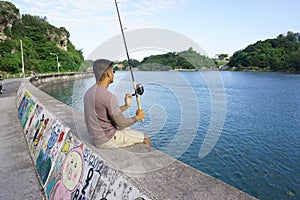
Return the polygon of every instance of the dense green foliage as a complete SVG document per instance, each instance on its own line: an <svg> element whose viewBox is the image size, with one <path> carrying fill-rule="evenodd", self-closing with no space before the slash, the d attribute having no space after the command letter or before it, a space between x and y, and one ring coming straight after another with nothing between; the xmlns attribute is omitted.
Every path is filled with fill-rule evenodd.
<svg viewBox="0 0 300 200"><path fill-rule="evenodd" d="M139 66L140 64L140 62L138 60L134 59L130 59L132 67L135 68ZM116 62L120 64L121 64L126 67L130 66L128 64L128 60L125 60L121 62ZM116 67L116 70L118 70L118 67Z"/></svg>
<svg viewBox="0 0 300 200"><path fill-rule="evenodd" d="M176 52L170 52L165 54L159 55L152 55L143 59L143 61L138 65L139 70L151 71L158 70L156 71L179 70L198 70L209 69L215 67L215 65L214 61L206 56L201 55L197 52L191 48L189 49L178 53Z"/></svg>
<svg viewBox="0 0 300 200"><path fill-rule="evenodd" d="M264 41L259 41L254 44L248 46L244 49L234 53L230 60L228 64L229 67L236 70L260 70L279 71L300 72L300 33L287 32L287 35L285 36L281 34L275 39L268 39Z"/></svg>
<svg viewBox="0 0 300 200"><path fill-rule="evenodd" d="M83 62L83 56L81 50L76 50L73 44L68 40L69 34L67 30L63 27L59 28L53 26L48 23L46 17L30 16L32 15L24 14L21 19L15 19L11 28L7 27L5 28L4 33L7 37L5 41L0 41L0 71L3 71L11 73L17 73L21 71L22 64L21 61L21 53L20 40L22 40L23 46L25 71L28 73L35 71L39 73L57 72L57 67L56 56L49 53L54 53L58 55L58 60L60 64L60 72L74 71L78 71ZM66 42L66 49L62 49L62 38L65 38ZM8 2L0 2L1 5ZM4 12L2 8L1 13ZM17 8L15 12L18 12ZM19 16L19 13L15 14ZM10 16L5 17L9 18Z"/></svg>
<svg viewBox="0 0 300 200"><path fill-rule="evenodd" d="M202 55L195 51L191 48L187 49L189 50L183 51L178 53L178 56L183 58L191 65L190 68L186 68L189 69L197 69L195 70L210 69L216 67L215 62L210 58L206 56ZM182 65L183 67L185 66L183 65ZM184 69L186 69L185 67Z"/></svg>
<svg viewBox="0 0 300 200"><path fill-rule="evenodd" d="M201 55L195 51L191 48L188 48L190 49L180 52L169 52L165 54L157 55L152 55L148 57L145 57L140 63L139 61L135 59L131 59L131 63L133 66L133 68L138 68L138 70L145 71L157 71L180 70L198 70L211 69L215 67L216 66L214 61L206 56ZM122 64L126 67L128 66L128 62L129 61L125 60L121 62L117 62L118 64Z"/></svg>

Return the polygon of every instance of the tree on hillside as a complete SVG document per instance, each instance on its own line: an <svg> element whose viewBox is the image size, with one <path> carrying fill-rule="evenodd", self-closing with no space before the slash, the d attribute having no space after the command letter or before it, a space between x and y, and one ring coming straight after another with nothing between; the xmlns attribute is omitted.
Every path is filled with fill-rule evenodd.
<svg viewBox="0 0 300 200"><path fill-rule="evenodd" d="M223 60L228 57L228 54L219 54L218 57L218 59L222 61Z"/></svg>
<svg viewBox="0 0 300 200"><path fill-rule="evenodd" d="M212 68L216 66L214 61L206 56L202 55L195 51L190 47L188 50L184 51L178 53L178 55L182 57L194 67L187 68L190 69L195 69L199 70L203 68Z"/></svg>
<svg viewBox="0 0 300 200"><path fill-rule="evenodd" d="M2 34L6 35L0 41L0 71L4 71L12 73L16 73L21 71L21 63L20 40L23 40L24 62L26 72L35 71L40 73L51 72L57 72L57 65L55 57L51 56L50 53L56 53L59 57L59 61L61 65L61 71L77 71L83 62L82 50L76 50L74 46L69 39L70 33L63 27L58 28L52 25L47 22L47 17L43 16L33 16L29 14L25 14L20 18L19 10L11 3L0 1L0 10L5 28Z"/></svg>
<svg viewBox="0 0 300 200"><path fill-rule="evenodd" d="M201 55L197 52L195 51L191 48L188 48L190 49L180 52L169 52L165 54L158 55L154 55L144 58L139 67L140 70L170 70L178 69L199 70L205 68L210 68L215 67L215 64L213 60L205 56Z"/></svg>
<svg viewBox="0 0 300 200"><path fill-rule="evenodd" d="M268 39L264 41L259 41L254 44L248 46L244 49L236 52L234 54L230 59L228 66L232 68L234 67L238 70L261 70L284 71L293 71L291 72L299 71L299 66L297 66L298 60L297 56L300 49L300 42L299 38L300 34L298 33L293 33L289 31L285 37L282 33L275 39Z"/></svg>
<svg viewBox="0 0 300 200"><path fill-rule="evenodd" d="M298 50L292 53L287 59L288 66L287 66L290 71L295 72L300 72L300 49L298 49Z"/></svg>

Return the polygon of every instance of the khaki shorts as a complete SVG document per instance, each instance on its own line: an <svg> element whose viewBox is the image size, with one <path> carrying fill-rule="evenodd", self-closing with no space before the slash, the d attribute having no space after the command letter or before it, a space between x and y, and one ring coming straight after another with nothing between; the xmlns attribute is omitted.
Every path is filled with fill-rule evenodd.
<svg viewBox="0 0 300 200"><path fill-rule="evenodd" d="M143 143L145 137L143 133L132 129L124 129L120 130L117 130L114 136L107 142L99 146L98 148L115 148L131 146L131 145L139 143Z"/></svg>

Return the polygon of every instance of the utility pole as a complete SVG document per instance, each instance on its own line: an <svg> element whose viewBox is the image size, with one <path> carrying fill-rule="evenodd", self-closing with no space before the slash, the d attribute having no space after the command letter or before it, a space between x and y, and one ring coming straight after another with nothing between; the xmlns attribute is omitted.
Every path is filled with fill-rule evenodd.
<svg viewBox="0 0 300 200"><path fill-rule="evenodd" d="M22 73L24 79L25 77L25 69L24 64L23 51L22 40L20 40L21 53L22 67Z"/></svg>
<svg viewBox="0 0 300 200"><path fill-rule="evenodd" d="M58 61L58 55L55 53L50 53L50 55L55 55L56 57L57 65L57 69L58 73L60 73L59 69L60 65Z"/></svg>

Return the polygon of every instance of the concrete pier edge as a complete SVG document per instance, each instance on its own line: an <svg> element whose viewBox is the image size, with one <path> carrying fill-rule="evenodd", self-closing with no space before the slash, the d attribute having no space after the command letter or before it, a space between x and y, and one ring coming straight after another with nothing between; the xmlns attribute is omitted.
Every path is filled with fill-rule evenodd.
<svg viewBox="0 0 300 200"><path fill-rule="evenodd" d="M44 190L46 199L56 199L62 197L69 199L131 199L256 199L250 195L166 155L166 154L140 144L127 148L105 150L96 148L90 143L84 121L83 114L75 110L38 89L35 85L82 77L88 74L71 74L50 75L27 79L22 83L17 93L17 106L22 128L40 183ZM76 160L76 170L72 166Z"/></svg>

